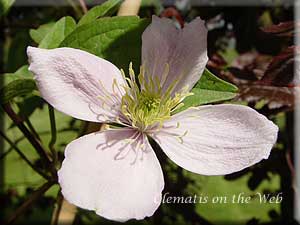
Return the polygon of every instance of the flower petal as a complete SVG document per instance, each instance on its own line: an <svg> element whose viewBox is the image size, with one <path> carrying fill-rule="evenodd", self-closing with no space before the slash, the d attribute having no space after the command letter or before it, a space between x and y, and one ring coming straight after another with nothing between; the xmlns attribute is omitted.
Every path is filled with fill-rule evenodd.
<svg viewBox="0 0 300 225"><path fill-rule="evenodd" d="M64 197L70 202L82 208L96 211L96 213L108 219L119 221L125 221L133 218L138 219L142 219L153 214L161 203L161 195L164 185L162 170L154 152L151 147L146 137L136 131L126 128L118 130L112 130L86 135L70 143L65 150L65 159L58 173L59 181ZM130 143L135 135L141 135L135 139L137 140Z"/></svg>
<svg viewBox="0 0 300 225"><path fill-rule="evenodd" d="M98 122L109 120L108 118L116 117L119 113L120 97L121 93L113 88L114 79L120 85L124 85L124 80L117 67L105 60L81 50L69 48L59 48L51 50L41 49L32 47L28 47L27 52L30 64L29 70L33 72L39 89L43 98L58 110L79 119Z"/></svg>
<svg viewBox="0 0 300 225"><path fill-rule="evenodd" d="M153 76L158 76L165 92L170 85L176 80L179 81L174 89L173 93L178 91L187 86L191 89L200 78L208 60L207 53L207 30L203 21L199 18L197 18L190 23L185 25L183 29L177 29L170 19L160 18L153 16L151 25L147 27L142 36L142 62L145 67L146 79ZM169 65L169 72L166 78L164 72L167 64Z"/></svg>
<svg viewBox="0 0 300 225"><path fill-rule="evenodd" d="M220 175L232 173L241 170L254 164L264 159L267 159L273 146L277 140L278 127L265 117L249 107L237 105L225 104L212 106L201 106L197 108L191 108L173 116L169 121L165 123L161 131L153 137L160 145L169 158L182 167L190 171L201 174L210 175Z"/></svg>

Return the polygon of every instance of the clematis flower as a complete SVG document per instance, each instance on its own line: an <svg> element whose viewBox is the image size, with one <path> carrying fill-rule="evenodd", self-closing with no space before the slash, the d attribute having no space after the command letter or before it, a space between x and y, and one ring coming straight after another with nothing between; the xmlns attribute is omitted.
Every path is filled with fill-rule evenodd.
<svg viewBox="0 0 300 225"><path fill-rule="evenodd" d="M162 170L158 160L149 142L149 138L155 140L167 156L180 167L195 173L207 175L224 175L241 170L267 158L277 138L278 128L264 116L246 106L227 104L193 107L172 116L173 111L181 106L182 99L191 94L190 90L199 79L207 62L207 31L203 22L199 17L181 29L177 29L170 20L153 17L152 23L147 27L142 36L142 65L137 79L131 66L129 70L129 79L112 63L81 50L69 48L59 48L51 50L28 47L27 51L30 63L30 70L34 73L37 85L44 99L59 111L82 120L113 124L110 129L89 134L72 141L65 149L65 158L58 173L59 182L64 198L79 207L94 211L101 216L111 220L124 221L131 219L141 219L151 216L160 205L164 181Z"/></svg>

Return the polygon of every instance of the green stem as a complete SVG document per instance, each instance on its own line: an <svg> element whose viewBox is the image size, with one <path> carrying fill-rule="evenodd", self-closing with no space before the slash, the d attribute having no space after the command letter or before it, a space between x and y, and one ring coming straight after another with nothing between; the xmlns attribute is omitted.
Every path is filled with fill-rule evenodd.
<svg viewBox="0 0 300 225"><path fill-rule="evenodd" d="M0 155L0 161L6 157L13 149L14 148L11 148L9 149Z"/></svg>
<svg viewBox="0 0 300 225"><path fill-rule="evenodd" d="M43 161L45 164L50 170L53 176L55 177L57 176L56 171L56 170L49 157L46 151L39 141L27 128L23 123L22 119L14 112L9 103L4 105L2 105L2 106L4 110L10 118L20 130L23 134L28 140L40 156Z"/></svg>
<svg viewBox="0 0 300 225"><path fill-rule="evenodd" d="M86 14L88 11L86 4L84 0L78 0L80 4L83 14Z"/></svg>
<svg viewBox="0 0 300 225"><path fill-rule="evenodd" d="M81 10L73 0L67 0L67 1L71 6L73 8L77 18L81 18L82 17L82 13Z"/></svg>
<svg viewBox="0 0 300 225"><path fill-rule="evenodd" d="M87 128L88 130L89 122L85 121L82 121L80 127L78 131L78 137L80 137L84 135L85 133L86 135Z"/></svg>
<svg viewBox="0 0 300 225"><path fill-rule="evenodd" d="M26 117L25 122L29 129L36 138L40 141L41 141L41 139L38 134L34 128L32 124L28 118L27 119Z"/></svg>
<svg viewBox="0 0 300 225"><path fill-rule="evenodd" d="M55 115L54 110L52 106L48 104L49 115L51 131L51 139L48 146L52 154L54 166L55 165L56 167L57 163L57 152L54 147L55 144L57 139L57 131L56 126Z"/></svg>
<svg viewBox="0 0 300 225"><path fill-rule="evenodd" d="M1 131L0 132L0 137L1 135L3 139L9 143L12 148L13 149L17 152L24 161L35 171L47 180L51 179L50 178L48 175L43 172L30 161L16 145Z"/></svg>
<svg viewBox="0 0 300 225"><path fill-rule="evenodd" d="M61 212L63 200L64 200L62 194L61 195L61 190L59 190L58 195L56 200L56 204L53 211L52 216L51 225L58 225L59 223L59 216Z"/></svg>

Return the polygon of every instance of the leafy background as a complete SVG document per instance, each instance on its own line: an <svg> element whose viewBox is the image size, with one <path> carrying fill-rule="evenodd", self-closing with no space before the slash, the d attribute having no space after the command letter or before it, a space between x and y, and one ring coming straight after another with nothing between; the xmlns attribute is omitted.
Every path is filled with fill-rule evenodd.
<svg viewBox="0 0 300 225"><path fill-rule="evenodd" d="M299 54L298 47L294 45L295 29L293 5L286 6L279 3L271 7L218 7L182 5L169 1L167 5L155 0L143 0L138 17L109 17L116 15L121 0L111 0L94 7L85 15L76 3L63 7L54 6L42 7L13 7L13 1L1 0L0 14L2 31L1 40L1 80L0 87L1 107L0 114L4 122L2 130L2 144L0 150L1 181L0 186L1 221L12 217L46 180L29 166L20 155L20 151L33 163L33 167L49 174L49 169L41 160L40 156L17 126L6 113L9 105L34 137L45 146L47 154L51 155L51 141L53 141L48 106L40 97L27 65L26 47L30 45L49 49L64 46L79 48L109 60L125 71L131 60L136 67L140 62L141 34L150 21L152 14L173 18L179 27L185 21L190 21L198 15L205 20L209 29L208 46L210 60L202 77L193 90L195 95L185 99L185 107L189 106L230 101L239 104L249 105L270 118L280 127L278 142L274 148L269 159L240 172L225 176L202 176L185 171L166 159L164 155L159 155L165 174L166 187L164 192L174 196L230 196L240 193L253 197L250 204L213 204L209 202L205 204L163 204L152 218L141 221L129 221L128 224L257 224L293 224L293 131L294 87L298 85L293 79L293 66ZM44 195L33 202L14 220L14 224L50 224L54 207L60 204L59 185L53 185ZM73 119L55 110L57 137L54 145L59 163L63 158L63 149L70 141L83 134L93 130L95 126ZM73 224L116 224L96 216L92 212L78 210ZM279 193L283 193L283 200L281 204L259 203L256 192L269 194L275 196Z"/></svg>

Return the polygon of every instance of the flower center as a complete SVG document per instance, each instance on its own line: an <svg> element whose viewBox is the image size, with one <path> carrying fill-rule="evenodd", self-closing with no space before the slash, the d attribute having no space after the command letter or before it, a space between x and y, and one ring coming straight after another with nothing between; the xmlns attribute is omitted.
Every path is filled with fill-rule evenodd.
<svg viewBox="0 0 300 225"><path fill-rule="evenodd" d="M124 72L122 71L123 76L127 80L128 86L124 87L126 93L122 98L121 110L123 114L131 124L131 126L141 131L148 131L163 125L163 122L171 117L171 113L183 105L182 100L187 96L193 94L188 92L186 88L179 93L172 94L175 87L179 80L174 81L165 91L162 91L163 84L158 76L144 77L144 70L143 65L140 69L140 73L137 80L136 79L134 72L132 68L132 64L130 64L129 72L130 78L126 78ZM166 68L162 77L166 77L169 71L168 69L168 65L166 65Z"/></svg>
<svg viewBox="0 0 300 225"><path fill-rule="evenodd" d="M159 107L160 103L160 98L158 98L154 96L147 95L147 93L143 92L142 92L140 96L138 98L140 104L141 110L145 112L146 113L150 113L155 111Z"/></svg>

